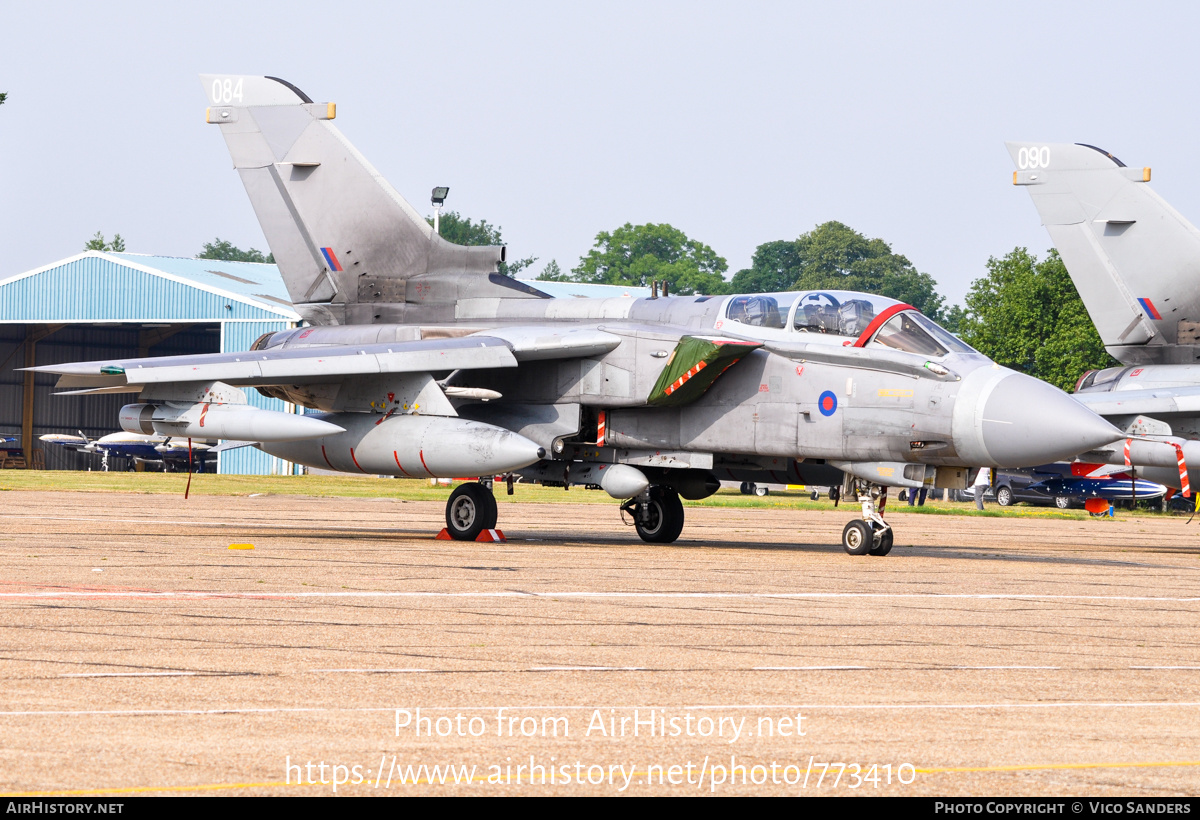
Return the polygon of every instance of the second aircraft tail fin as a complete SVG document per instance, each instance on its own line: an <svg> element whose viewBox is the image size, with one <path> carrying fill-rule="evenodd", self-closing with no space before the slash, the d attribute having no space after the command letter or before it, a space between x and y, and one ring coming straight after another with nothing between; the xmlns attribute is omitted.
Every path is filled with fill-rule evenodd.
<svg viewBox="0 0 1200 820"><path fill-rule="evenodd" d="M1090 145L1014 142L1006 144L1015 165L1014 184L1027 189L1108 351L1124 363L1195 362L1194 350L1200 338L1200 232L1149 187L1150 168L1129 168L1113 155Z"/></svg>

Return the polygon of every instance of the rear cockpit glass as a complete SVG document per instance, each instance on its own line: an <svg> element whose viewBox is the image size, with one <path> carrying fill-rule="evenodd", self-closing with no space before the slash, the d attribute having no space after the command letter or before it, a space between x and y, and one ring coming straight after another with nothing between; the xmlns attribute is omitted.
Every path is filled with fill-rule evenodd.
<svg viewBox="0 0 1200 820"><path fill-rule="evenodd" d="M726 315L729 320L756 327L783 329L787 308L781 313L778 299L774 296L766 294L754 294L756 295L738 296L731 300Z"/></svg>

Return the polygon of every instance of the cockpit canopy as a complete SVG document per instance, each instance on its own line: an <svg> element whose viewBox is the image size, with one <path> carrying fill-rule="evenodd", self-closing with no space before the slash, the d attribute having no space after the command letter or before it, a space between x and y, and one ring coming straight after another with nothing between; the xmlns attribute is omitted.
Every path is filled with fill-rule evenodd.
<svg viewBox="0 0 1200 820"><path fill-rule="evenodd" d="M746 335L773 339L863 345L874 344L936 358L952 353L975 353L971 348L915 309L895 300L880 296L844 291L808 291L738 295L730 298L725 311L725 319L742 326ZM791 334L806 334L802 338Z"/></svg>

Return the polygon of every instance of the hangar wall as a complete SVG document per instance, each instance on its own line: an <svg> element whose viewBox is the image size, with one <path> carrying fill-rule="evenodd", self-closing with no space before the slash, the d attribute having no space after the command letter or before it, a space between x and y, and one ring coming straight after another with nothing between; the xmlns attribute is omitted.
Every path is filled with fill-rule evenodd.
<svg viewBox="0 0 1200 820"><path fill-rule="evenodd" d="M41 448L50 469L96 469L100 459L40 443L38 436L48 433L83 433L93 438L117 431L118 409L136 398L133 393L68 397L54 395L55 376L20 372L29 362L30 339L37 364L246 350L263 333L287 329L299 323L275 265L91 251L0 281L0 434L19 436L22 449ZM220 454L220 473L267 474L293 471L292 465L249 447ZM271 410L292 411L292 406L247 389L249 403Z"/></svg>

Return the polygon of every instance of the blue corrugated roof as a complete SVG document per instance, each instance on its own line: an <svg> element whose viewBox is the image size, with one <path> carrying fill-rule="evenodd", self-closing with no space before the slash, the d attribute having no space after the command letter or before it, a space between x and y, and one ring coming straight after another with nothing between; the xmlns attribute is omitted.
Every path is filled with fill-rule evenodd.
<svg viewBox="0 0 1200 820"><path fill-rule="evenodd" d="M46 323L63 322L126 322L268 320L292 322L299 319L290 303L276 266L270 265L91 251L0 281L0 322Z"/></svg>
<svg viewBox="0 0 1200 820"><path fill-rule="evenodd" d="M276 265L272 264L240 262L206 259L172 257L127 253L110 253L109 256L120 258L194 281L212 288L235 293L261 301L283 303L290 308L291 302Z"/></svg>
<svg viewBox="0 0 1200 820"><path fill-rule="evenodd" d="M0 321L9 323L271 320L298 321L277 265L127 253L89 251L0 281ZM649 288L530 280L520 280L556 298L649 297Z"/></svg>

